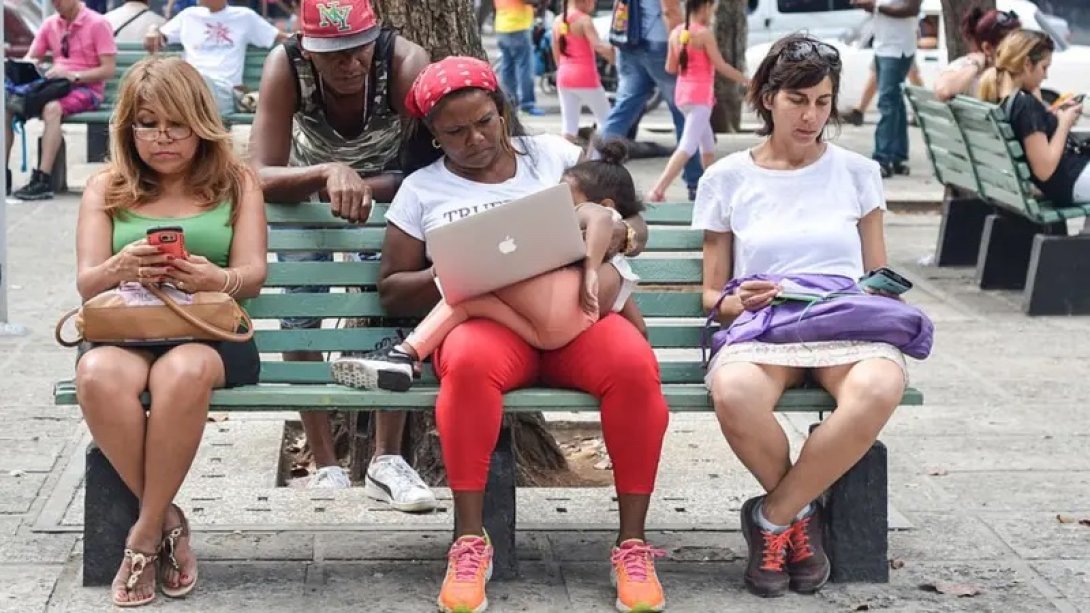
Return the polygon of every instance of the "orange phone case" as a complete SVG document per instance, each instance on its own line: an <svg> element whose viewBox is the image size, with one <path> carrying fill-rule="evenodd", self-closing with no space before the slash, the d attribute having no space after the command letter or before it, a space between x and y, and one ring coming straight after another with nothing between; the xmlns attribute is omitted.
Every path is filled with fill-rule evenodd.
<svg viewBox="0 0 1090 613"><path fill-rule="evenodd" d="M182 228L178 227L158 227L147 230L147 240L149 244L157 246L161 252L174 256L175 258L184 259L188 258L188 253L185 248L184 232Z"/></svg>

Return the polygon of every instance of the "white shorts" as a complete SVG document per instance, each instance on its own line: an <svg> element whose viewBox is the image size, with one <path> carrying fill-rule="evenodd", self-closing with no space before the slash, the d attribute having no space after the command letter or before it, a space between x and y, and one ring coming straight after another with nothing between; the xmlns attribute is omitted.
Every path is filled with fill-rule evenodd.
<svg viewBox="0 0 1090 613"><path fill-rule="evenodd" d="M600 86L596 88L558 88L562 120L562 134L566 136L575 136L578 132L582 106L587 106L593 115L599 129L603 128L611 108L605 89Z"/></svg>

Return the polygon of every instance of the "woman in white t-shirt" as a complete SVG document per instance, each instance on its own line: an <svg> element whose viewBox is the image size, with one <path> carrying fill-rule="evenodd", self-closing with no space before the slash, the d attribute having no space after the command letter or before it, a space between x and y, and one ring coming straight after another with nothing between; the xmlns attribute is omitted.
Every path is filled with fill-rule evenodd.
<svg viewBox="0 0 1090 613"><path fill-rule="evenodd" d="M618 313L609 313L564 347L539 351L513 331L490 319L470 319L454 327L434 354L434 367L441 384L436 402L436 423L455 509L456 539L450 550L447 573L438 599L440 610L484 610L493 549L483 526L484 493L491 455L501 430L504 392L536 384L585 391L600 399L603 434L613 462L620 518L620 534L610 560L618 582L618 600L631 610L660 611L665 604L652 560L659 552L646 544L643 530L668 417L654 351L635 326ZM429 130L437 159L405 179L385 216L388 222L381 260L379 291L385 310L396 315L425 314L440 300L425 242L426 231L558 184L566 170L580 161L581 150L557 135L526 136L487 63L473 58L449 57L426 68L414 83L405 104L420 130ZM645 244L646 226L638 215L614 222L614 252L635 253Z"/></svg>
<svg viewBox="0 0 1090 613"><path fill-rule="evenodd" d="M831 117L835 124L841 63L836 49L809 37L791 36L776 43L753 76L748 96L764 124L765 141L752 149L730 155L709 168L699 183L692 225L704 231L704 307L720 307L716 318L727 325L746 311L759 311L770 305L782 288L770 282L750 280L720 302L720 293L728 281L760 273L775 275L822 274L859 279L866 271L886 265L882 217L885 206L878 163L823 141ZM768 493L742 505L742 526L750 550L744 578L748 589L763 596L776 596L788 591L813 592L825 585L830 567L823 550L822 513L816 499L863 456L899 403L906 383L903 357L897 348L883 343L849 341L772 344L752 341L725 345L711 360L706 379L720 424L730 446ZM807 375L837 398L837 410L809 437L795 466L790 462L788 441L772 412L784 389L802 384Z"/></svg>

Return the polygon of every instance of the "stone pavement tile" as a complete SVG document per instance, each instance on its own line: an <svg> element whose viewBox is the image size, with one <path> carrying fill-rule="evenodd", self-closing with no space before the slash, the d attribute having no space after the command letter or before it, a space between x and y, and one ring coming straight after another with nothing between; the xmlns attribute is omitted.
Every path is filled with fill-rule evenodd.
<svg viewBox="0 0 1090 613"><path fill-rule="evenodd" d="M27 513L30 507L36 498L48 474L44 473L27 473L17 477L11 475L8 470L0 470L0 514L20 514Z"/></svg>
<svg viewBox="0 0 1090 613"><path fill-rule="evenodd" d="M892 505L901 512L947 512L956 505L957 498L946 486L945 482L927 475L925 470L921 467L905 452L908 447L906 442L896 442L891 446L887 446L889 471L888 484L888 494Z"/></svg>
<svg viewBox="0 0 1090 613"><path fill-rule="evenodd" d="M914 512L907 515L913 526L911 530L895 530L889 532L889 555L891 559L901 560L907 564L915 564L931 561L944 561L986 560L1002 558L1011 555L1003 542L972 514L946 513L926 513Z"/></svg>
<svg viewBox="0 0 1090 613"><path fill-rule="evenodd" d="M6 447L9 440L23 440L33 442L46 438L65 439L71 437L80 423L80 418L74 414L65 415L56 413L53 407L27 407L17 409L13 408L9 409L0 408L0 419L3 419L4 428L0 433L0 446Z"/></svg>
<svg viewBox="0 0 1090 613"><path fill-rule="evenodd" d="M0 541L0 564L28 563L43 564L64 563L80 551L76 547L78 538L76 534L70 533L57 533L51 534L30 532L28 527L24 527L21 532Z"/></svg>
<svg viewBox="0 0 1090 613"><path fill-rule="evenodd" d="M163 610L173 612L215 613L234 613L245 610L260 612L271 611L298 612L308 610L309 600L304 593L305 562L279 562L275 563L201 563L199 570L199 585L187 598L172 601L159 593L155 602L139 610ZM83 587L81 573L77 573L73 584L58 587L58 592L53 599L55 610L76 613L91 611L118 611L110 603L109 587Z"/></svg>
<svg viewBox="0 0 1090 613"><path fill-rule="evenodd" d="M1071 511L1072 505L1088 503L1085 495L1071 500L1068 507L1061 507L1055 512L976 512L977 516L986 524L1023 559L1077 559L1090 560L1090 527L1076 522L1083 519L1090 521L1090 509L1085 507L1080 511ZM1062 523L1056 518L1059 514L1076 521L1074 523Z"/></svg>
<svg viewBox="0 0 1090 613"><path fill-rule="evenodd" d="M1012 612L1025 613L1057 610L1038 586L1042 580L1020 565L995 560L974 562L931 562L916 564L906 564L903 568L891 571L890 584L830 584L821 592L831 605L827 610L856 610L861 604L869 604L871 610L947 612L984 611L1003 613ZM961 597L937 593L920 587L937 581L970 585L981 591L977 596ZM1051 591L1045 584L1042 589Z"/></svg>
<svg viewBox="0 0 1090 613"><path fill-rule="evenodd" d="M0 537L7 537L15 535L22 522L22 518L18 516L0 516Z"/></svg>
<svg viewBox="0 0 1090 613"><path fill-rule="evenodd" d="M1062 594L1069 599L1083 599L1084 605L1090 604L1090 560L1048 560L1034 562L1030 565ZM1077 608L1081 611L1090 610L1085 608Z"/></svg>
<svg viewBox="0 0 1090 613"><path fill-rule="evenodd" d="M2 465L0 465L0 471L7 472L13 470L20 470L28 472L48 472L53 468L57 460L68 441L68 438L46 438L38 437L36 441L29 437L24 440L5 440L0 445L4 452L5 458Z"/></svg>
<svg viewBox="0 0 1090 613"><path fill-rule="evenodd" d="M315 532L314 558L319 561L344 560L373 560L444 561L452 541L452 530L407 532L403 531ZM516 547L520 562L542 560L542 549L547 546L545 534L538 532L516 531Z"/></svg>
<svg viewBox="0 0 1090 613"><path fill-rule="evenodd" d="M929 387L925 392L927 405L900 410L884 429L883 439L891 436L961 437L982 435L1069 436L1090 436L1090 419L1086 419L1086 407L1078 404L1040 406L1020 404L998 406L974 402L970 404L963 399L959 403L944 404L932 403Z"/></svg>
<svg viewBox="0 0 1090 613"><path fill-rule="evenodd" d="M1027 436L908 437L884 436L883 440L889 446L898 445L921 466L930 468L941 468L951 471L976 471L999 470L1019 471L1042 470L1090 470L1090 454L1084 453L1088 443L1087 437L1042 435Z"/></svg>
<svg viewBox="0 0 1090 613"><path fill-rule="evenodd" d="M31 351L23 350L18 358L5 369L5 377L11 377L14 381L22 378L43 379L54 381L73 377L75 354L72 350L52 351ZM46 390L51 392L52 384Z"/></svg>
<svg viewBox="0 0 1090 613"><path fill-rule="evenodd" d="M647 532L647 540L652 546L665 550L668 557L662 559L677 562L727 562L742 559L746 551L743 537L737 532L685 531L652 531ZM564 531L547 533L547 537L552 549L552 558L561 562L584 562L597 563L608 569L608 562L615 537L613 532L587 532Z"/></svg>
<svg viewBox="0 0 1090 613"><path fill-rule="evenodd" d="M44 407L42 411L47 414L51 411L59 415L65 415L78 414L78 407L52 406L52 394L54 383L58 380L40 376L23 377L18 379L8 379L5 370L5 381L0 398L0 416L9 408Z"/></svg>
<svg viewBox="0 0 1090 613"><path fill-rule="evenodd" d="M1059 512L1085 502L1090 491L1090 472L1062 471L1052 472L1040 471L1016 472L988 471L990 472L952 473L942 477L930 477L941 482L942 488L956 496L956 506L969 510L992 511L1038 511Z"/></svg>
<svg viewBox="0 0 1090 613"><path fill-rule="evenodd" d="M320 611L361 611L433 612L445 569L445 563L436 561L423 563L385 562L317 564L310 569L307 580L308 607ZM492 581L488 585L489 613L522 611L575 611L568 606L566 591L560 575L544 563L520 564L520 577L512 581Z"/></svg>
<svg viewBox="0 0 1090 613"><path fill-rule="evenodd" d="M195 531L192 545L201 560L250 560L312 560L314 556L314 534L301 532L203 532Z"/></svg>
<svg viewBox="0 0 1090 613"><path fill-rule="evenodd" d="M11 565L0 563L0 609L0 613L35 613L45 610L58 576L61 570L60 566Z"/></svg>

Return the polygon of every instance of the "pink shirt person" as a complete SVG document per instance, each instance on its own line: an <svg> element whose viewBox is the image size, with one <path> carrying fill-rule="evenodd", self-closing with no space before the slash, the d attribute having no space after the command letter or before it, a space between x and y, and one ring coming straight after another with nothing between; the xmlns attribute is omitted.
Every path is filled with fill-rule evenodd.
<svg viewBox="0 0 1090 613"><path fill-rule="evenodd" d="M687 51L688 58L686 69L679 72L675 90L675 104L680 108L693 105L714 106L715 102L714 91L715 68L707 52L703 48L697 49L690 45ZM690 36L694 37L708 28L698 23L693 23L688 27ZM674 32L680 36L685 27L680 25L675 28Z"/></svg>
<svg viewBox="0 0 1090 613"><path fill-rule="evenodd" d="M568 32L565 36L566 54L558 54L557 81L557 86L562 88L585 89L596 88L601 85L600 77L597 70L595 52L588 38ZM558 44L558 39L566 24L562 17L557 17L553 25L554 45ZM588 16L580 10L571 7L567 14L567 20L569 24Z"/></svg>
<svg viewBox="0 0 1090 613"><path fill-rule="evenodd" d="M56 65L67 70L78 73L99 67L101 62L100 57L104 55L117 55L117 48L109 22L102 16L81 5L79 12L72 22L67 22L57 14L52 15L44 21L31 46L28 55L34 58L42 58L48 53ZM105 81L81 82L75 85L89 88L100 100L104 93Z"/></svg>

